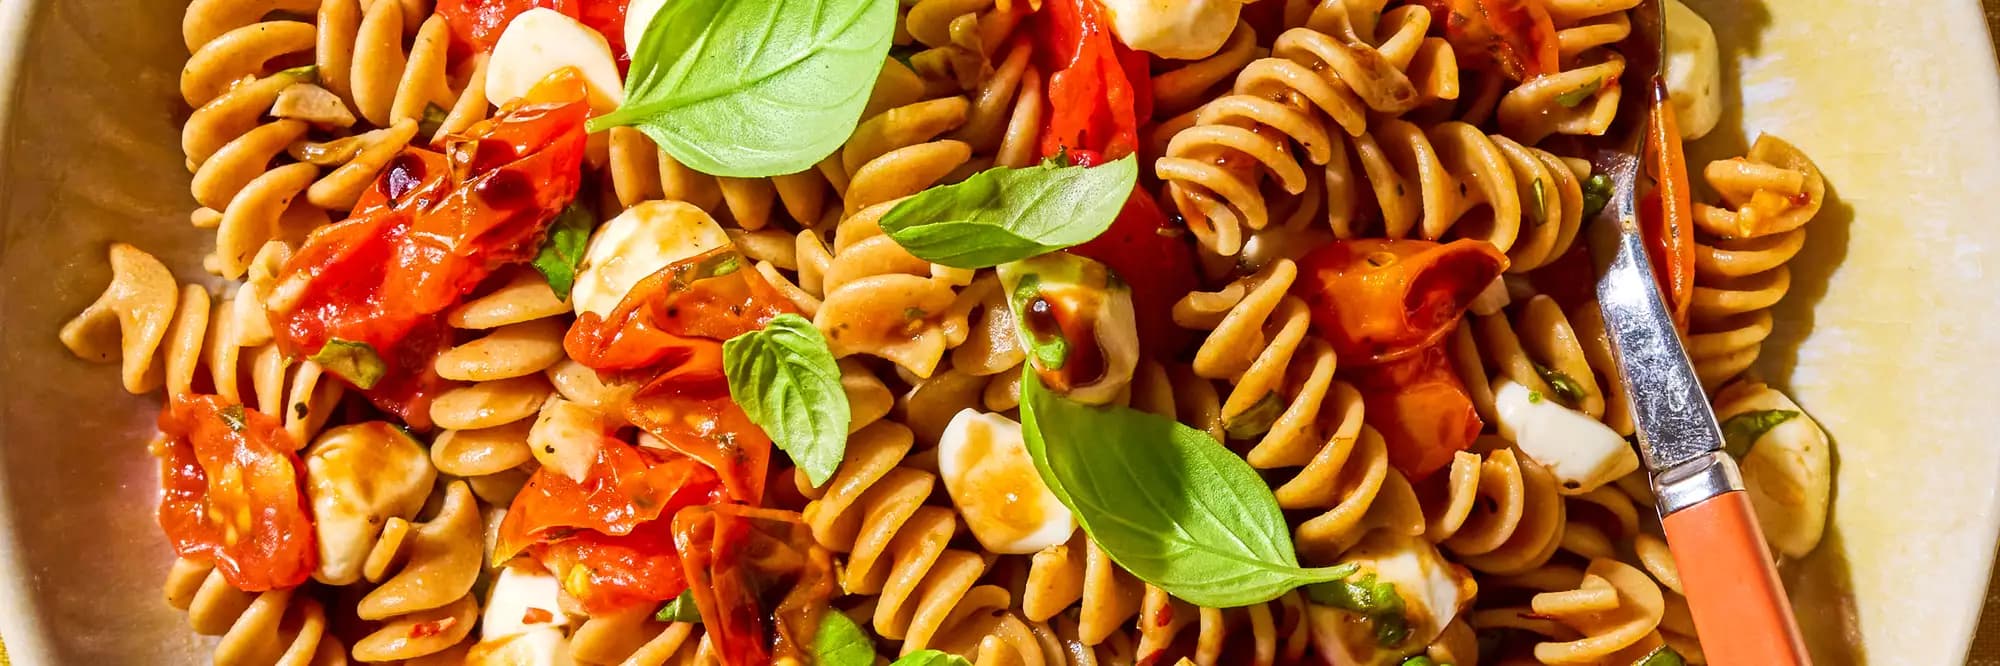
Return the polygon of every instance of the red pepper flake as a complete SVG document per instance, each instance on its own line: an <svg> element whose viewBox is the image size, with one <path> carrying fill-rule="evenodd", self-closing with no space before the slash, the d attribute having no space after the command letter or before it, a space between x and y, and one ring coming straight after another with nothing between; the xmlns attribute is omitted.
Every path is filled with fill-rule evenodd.
<svg viewBox="0 0 2000 666"><path fill-rule="evenodd" d="M553 614L549 611L544 609L531 607L526 609L521 620L523 624L536 624L549 623L553 622L554 618Z"/></svg>
<svg viewBox="0 0 2000 666"><path fill-rule="evenodd" d="M457 622L456 617L447 617L437 620L415 624L410 631L410 638L415 639L420 639L440 635Z"/></svg>

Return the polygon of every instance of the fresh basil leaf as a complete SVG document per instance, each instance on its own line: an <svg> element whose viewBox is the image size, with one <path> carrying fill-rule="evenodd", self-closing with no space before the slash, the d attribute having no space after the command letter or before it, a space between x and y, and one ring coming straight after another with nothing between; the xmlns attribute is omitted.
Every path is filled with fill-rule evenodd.
<svg viewBox="0 0 2000 666"><path fill-rule="evenodd" d="M893 662L890 666L972 666L968 660L959 656L932 649L925 649L905 655Z"/></svg>
<svg viewBox="0 0 2000 666"><path fill-rule="evenodd" d="M276 75L286 76L306 82L317 82L318 78L318 65L302 65L277 72Z"/></svg>
<svg viewBox="0 0 2000 666"><path fill-rule="evenodd" d="M1540 226L1546 223L1547 211L1547 202L1545 188L1543 180L1535 177L1531 184L1531 192L1532 198L1530 212L1531 220L1534 226Z"/></svg>
<svg viewBox="0 0 2000 666"><path fill-rule="evenodd" d="M1375 628L1377 643L1385 648L1401 644L1410 634L1405 602L1392 583L1379 580L1371 573L1356 579L1345 579L1306 586L1308 595L1314 602L1365 616Z"/></svg>
<svg viewBox="0 0 2000 666"><path fill-rule="evenodd" d="M701 620L697 606L690 590L685 590L677 598L665 604L655 613L654 620L661 622L679 622L699 624Z"/></svg>
<svg viewBox="0 0 2000 666"><path fill-rule="evenodd" d="M1685 666L1685 659L1670 647L1662 644L1633 665L1636 666Z"/></svg>
<svg viewBox="0 0 2000 666"><path fill-rule="evenodd" d="M233 404L223 408L219 412L219 417L232 432L241 433L245 427L245 408L240 404Z"/></svg>
<svg viewBox="0 0 2000 666"><path fill-rule="evenodd" d="M1234 440L1248 439L1265 434L1282 414L1287 405L1276 392L1269 392L1249 408L1224 424L1225 435Z"/></svg>
<svg viewBox="0 0 2000 666"><path fill-rule="evenodd" d="M1062 167L1050 163L1024 168L995 167L952 185L932 188L902 201L881 218L880 227L910 253L924 260L957 268L980 269L1055 251L1091 240L1108 228L1122 209L1137 180L1137 160L1129 156L1097 167Z"/></svg>
<svg viewBox="0 0 2000 666"><path fill-rule="evenodd" d="M1566 108L1574 108L1601 89L1603 82L1603 77L1599 77L1573 90L1557 95L1555 101L1560 105Z"/></svg>
<svg viewBox="0 0 2000 666"><path fill-rule="evenodd" d="M1591 219L1596 217L1608 203L1612 193L1612 184L1609 178L1603 174L1593 174L1583 182L1582 193L1584 205L1583 214L1585 219Z"/></svg>
<svg viewBox="0 0 2000 666"><path fill-rule="evenodd" d="M567 301L574 286L576 275L580 267L593 226L592 215L580 205L572 204L560 213L551 224L540 249L532 264L537 271L544 275L558 299Z"/></svg>
<svg viewBox="0 0 2000 666"><path fill-rule="evenodd" d="M1300 568L1289 529L1270 488L1246 462L1205 433L1169 419L1123 407L1092 408L1051 394L1031 369L1023 369L1021 411L1025 444L1044 482L1074 514L1092 540L1125 570L1178 598L1203 607L1236 607L1267 601L1304 584L1342 579L1355 567Z"/></svg>
<svg viewBox="0 0 2000 666"><path fill-rule="evenodd" d="M373 347L366 343L333 338L324 343L320 351L309 359L358 388L364 390L372 389L386 373L386 366Z"/></svg>
<svg viewBox="0 0 2000 666"><path fill-rule="evenodd" d="M664 4L652 17L641 39L633 48L624 102L615 112L588 121L589 132L627 125L635 126L683 164L707 174L736 177L767 177L804 171L838 148L854 130L889 48L898 10L894 0L678 0Z"/></svg>
<svg viewBox="0 0 2000 666"><path fill-rule="evenodd" d="M783 314L770 320L763 329L739 335L723 343L723 361L731 396L807 476L814 488L825 484L843 459L851 415L848 401L841 384L841 374L822 334L810 321L796 314Z"/></svg>
<svg viewBox="0 0 2000 666"><path fill-rule="evenodd" d="M1724 451L1740 461L1747 455L1758 439L1774 428L1794 418L1800 416L1800 412L1791 410L1760 410L1741 413L1731 417L1722 423L1721 427L1724 437Z"/></svg>
<svg viewBox="0 0 2000 666"><path fill-rule="evenodd" d="M867 632L845 614L833 609L826 609L821 613L822 619L813 639L813 651L820 666L872 666L875 662L876 654L875 647Z"/></svg>
<svg viewBox="0 0 2000 666"><path fill-rule="evenodd" d="M1575 379L1562 372L1535 362L1533 366L1542 379L1547 383L1555 394L1556 398L1568 406L1573 408L1580 405L1585 395L1585 391Z"/></svg>

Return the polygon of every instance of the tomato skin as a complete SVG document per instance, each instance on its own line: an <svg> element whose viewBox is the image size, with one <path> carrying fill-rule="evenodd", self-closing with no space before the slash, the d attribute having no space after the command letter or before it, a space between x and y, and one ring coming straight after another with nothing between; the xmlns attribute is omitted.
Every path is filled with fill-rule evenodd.
<svg viewBox="0 0 2000 666"><path fill-rule="evenodd" d="M1384 436L1391 464L1414 481L1420 481L1451 463L1454 452L1468 449L1484 426L1465 388L1448 359L1444 345L1434 343L1418 353L1389 363L1361 368L1350 374L1363 397L1366 421Z"/></svg>
<svg viewBox="0 0 2000 666"><path fill-rule="evenodd" d="M591 530L580 530L560 538L530 546L527 552L556 576L563 589L593 615L606 615L638 607L651 607L678 597L687 588L669 521L662 519L639 524L627 535L611 535Z"/></svg>
<svg viewBox="0 0 2000 666"><path fill-rule="evenodd" d="M691 507L678 513L672 522L681 565L709 636L725 664L768 664L783 656L811 663L810 644L834 590L832 555L818 545L798 513L733 505Z"/></svg>
<svg viewBox="0 0 2000 666"><path fill-rule="evenodd" d="M646 522L666 519L682 507L716 501L720 498L720 480L709 467L676 453L645 449L607 437L601 442L598 455L581 483L545 467L538 469L514 499L498 530L494 559L503 561L536 543L548 541L581 529L616 536L629 534Z"/></svg>
<svg viewBox="0 0 2000 666"><path fill-rule="evenodd" d="M162 497L156 516L178 556L211 562L232 586L251 593L302 585L318 563L311 513L303 489L303 467L296 454L297 446L278 419L216 395L175 395L158 418L162 438L154 453L161 458Z"/></svg>
<svg viewBox="0 0 2000 666"><path fill-rule="evenodd" d="M1503 272L1509 259L1484 241L1460 240L1445 244L1416 240L1363 239L1337 241L1316 249L1300 260L1300 276L1291 289L1310 306L1315 332L1332 344L1343 367L1384 363L1413 354L1440 341L1453 328L1472 299Z"/></svg>
<svg viewBox="0 0 2000 666"><path fill-rule="evenodd" d="M721 341L759 328L779 314L796 313L796 308L757 273L733 248L720 248L667 266L634 286L607 319L588 312L579 317L565 337L565 349L572 358L592 369L643 384L623 410L628 421L644 429L679 452L707 464L719 474L732 500L756 504L762 497L771 441L731 398L722 363Z"/></svg>
<svg viewBox="0 0 2000 666"><path fill-rule="evenodd" d="M580 73L564 68L537 84L524 99L506 106L498 115L446 140L448 154L409 147L392 160L359 199L351 218L316 230L285 265L266 307L279 348L294 359L315 356L331 338L367 344L386 367L377 385L363 391L378 407L398 415L413 428L427 429L429 400L448 386L431 363L452 342L440 316L499 267L533 257L549 223L574 196L579 184L587 109Z"/></svg>
<svg viewBox="0 0 2000 666"><path fill-rule="evenodd" d="M1434 30L1441 27L1461 62L1472 69L1494 70L1516 81L1521 81L1558 72L1558 43L1553 23L1543 0L1419 0L1418 4L1431 11Z"/></svg>
<svg viewBox="0 0 2000 666"><path fill-rule="evenodd" d="M1341 373L1353 381L1364 396L1365 418L1385 438L1391 463L1414 480L1421 480L1450 462L1453 453L1469 447L1483 425L1441 344L1461 320L1470 301L1505 270L1508 258L1484 241L1461 240L1441 245L1424 240L1340 240L1315 250L1301 260L1300 277L1291 290L1309 304L1315 333L1330 343L1339 359Z"/></svg>
<svg viewBox="0 0 2000 666"><path fill-rule="evenodd" d="M553 9L580 21L606 38L615 56L622 60L629 59L624 39L624 26L629 0L439 0L435 13L444 17L453 34L452 54L455 59L490 51L513 18L526 11L537 7Z"/></svg>
<svg viewBox="0 0 2000 666"><path fill-rule="evenodd" d="M1092 151L1111 161L1134 153L1138 145L1138 128L1152 116L1151 82L1147 54L1130 50L1116 40L1094 0L1051 0L1043 5L1029 34L1035 36L1043 70L1052 72L1048 81L1049 118L1040 138L1040 153L1045 158L1067 151Z"/></svg>
<svg viewBox="0 0 2000 666"><path fill-rule="evenodd" d="M1154 199L1143 189L1136 188L1119 215L1105 232L1090 241L1069 249L1072 253L1102 262L1130 285L1142 350L1155 358L1171 358L1187 348L1195 339L1192 332L1175 324L1172 319L1172 308L1180 299L1200 286L1194 250L1184 229L1171 221Z"/></svg>

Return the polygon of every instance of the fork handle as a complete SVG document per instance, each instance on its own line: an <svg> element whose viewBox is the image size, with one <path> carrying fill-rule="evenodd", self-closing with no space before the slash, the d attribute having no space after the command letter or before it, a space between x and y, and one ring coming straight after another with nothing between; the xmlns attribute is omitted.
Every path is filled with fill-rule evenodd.
<svg viewBox="0 0 2000 666"><path fill-rule="evenodd" d="M1707 661L1718 666L1751 666L1808 665L1812 664L1745 491L1731 490L1676 510L1663 518L1663 526Z"/></svg>

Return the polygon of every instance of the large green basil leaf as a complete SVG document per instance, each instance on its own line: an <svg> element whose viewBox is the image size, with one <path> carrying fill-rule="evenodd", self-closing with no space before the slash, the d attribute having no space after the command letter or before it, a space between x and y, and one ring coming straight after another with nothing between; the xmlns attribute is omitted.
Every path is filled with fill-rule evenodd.
<svg viewBox="0 0 2000 666"><path fill-rule="evenodd" d="M724 367L731 396L780 449L785 451L816 488L826 483L843 458L851 415L848 401L841 384L841 373L822 333L808 320L796 314L782 314L768 321L763 329L739 335L723 343Z"/></svg>
<svg viewBox="0 0 2000 666"><path fill-rule="evenodd" d="M1095 408L1061 398L1048 391L1030 369L1023 376L1021 411L1025 443L1043 479L1063 503L1071 509L1092 540L1125 570L1179 598L1204 607L1235 607L1268 601L1304 584L1337 580L1353 573L1354 567L1301 568L1297 559L1289 529L1271 490L1246 462L1205 433L1168 419L1124 407Z"/></svg>
<svg viewBox="0 0 2000 666"><path fill-rule="evenodd" d="M804 171L838 148L854 130L890 44L897 14L895 0L673 0L653 14L641 40L633 46L623 105L612 113L588 121L590 132L625 125L635 126L685 165L708 174L737 177L764 177Z"/></svg>
<svg viewBox="0 0 2000 666"><path fill-rule="evenodd" d="M1095 167L1067 167L1048 162L1029 168L996 167L949 186L932 188L900 202L880 219L880 227L911 254L934 263L969 269L985 268L1070 247L1094 239L1111 225L1127 201L1137 180L1137 161L1130 156Z"/></svg>
<svg viewBox="0 0 2000 666"><path fill-rule="evenodd" d="M875 647L867 632L846 615L834 609L826 609L821 613L822 619L813 639L813 652L821 666L873 666L876 658Z"/></svg>

